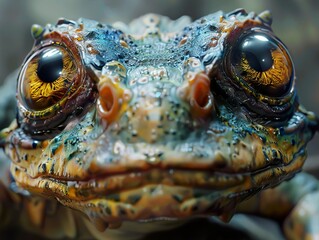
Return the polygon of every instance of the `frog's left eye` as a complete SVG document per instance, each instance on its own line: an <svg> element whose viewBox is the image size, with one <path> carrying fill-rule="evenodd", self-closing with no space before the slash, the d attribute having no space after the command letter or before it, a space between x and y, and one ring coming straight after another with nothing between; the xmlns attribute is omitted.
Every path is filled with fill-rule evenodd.
<svg viewBox="0 0 319 240"><path fill-rule="evenodd" d="M60 36L54 32L52 36L55 40L49 38L37 45L27 58L20 72L17 87L17 100L18 110L17 119L21 129L34 139L42 140L50 138L61 132L72 120L82 117L95 102L97 97L96 80L95 74L83 63L81 53L75 44L66 36Z"/></svg>
<svg viewBox="0 0 319 240"><path fill-rule="evenodd" d="M33 54L26 63L21 73L19 85L20 93L20 97L26 108L32 111L38 111L46 109L53 106L62 100L71 90L72 84L77 71L77 67L71 53L62 46L50 46L41 49Z"/></svg>
<svg viewBox="0 0 319 240"><path fill-rule="evenodd" d="M291 88L293 80L293 65L289 54L283 44L276 38L268 34L261 32L252 32L241 37L232 51L230 58L233 73L237 79L244 82L245 85L249 85L253 89L259 93L271 97L280 97L288 93Z"/></svg>

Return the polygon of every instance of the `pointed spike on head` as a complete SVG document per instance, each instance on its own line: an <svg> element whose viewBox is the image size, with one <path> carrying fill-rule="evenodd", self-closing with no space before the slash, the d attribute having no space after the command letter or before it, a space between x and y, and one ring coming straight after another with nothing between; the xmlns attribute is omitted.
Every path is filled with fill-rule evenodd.
<svg viewBox="0 0 319 240"><path fill-rule="evenodd" d="M270 11L269 10L265 10L267 11L264 11L258 15L258 18L264 23L270 26L272 23L272 15Z"/></svg>
<svg viewBox="0 0 319 240"><path fill-rule="evenodd" d="M44 31L44 28L42 26L37 24L33 24L31 28L31 32L32 36L35 40L39 39L42 35Z"/></svg>
<svg viewBox="0 0 319 240"><path fill-rule="evenodd" d="M61 25L66 24L76 26L77 25L77 21L76 23L75 21L63 18L59 18L57 22L57 25Z"/></svg>
<svg viewBox="0 0 319 240"><path fill-rule="evenodd" d="M238 15L242 15L246 16L247 14L246 10L242 8L237 8L239 9L236 9L226 14L227 17L234 15L234 16Z"/></svg>

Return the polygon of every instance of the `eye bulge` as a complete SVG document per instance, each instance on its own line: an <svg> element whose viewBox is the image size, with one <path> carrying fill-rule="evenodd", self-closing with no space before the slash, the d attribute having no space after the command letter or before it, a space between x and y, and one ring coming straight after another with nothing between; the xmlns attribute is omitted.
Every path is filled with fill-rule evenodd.
<svg viewBox="0 0 319 240"><path fill-rule="evenodd" d="M77 67L73 58L72 54L67 51L64 47L58 46L50 46L39 50L31 56L24 66L21 72L19 86L21 98L24 104L29 110L40 111L53 106L63 99L72 86L73 80L77 71Z"/></svg>
<svg viewBox="0 0 319 240"><path fill-rule="evenodd" d="M254 32L245 35L240 38L232 52L230 57L232 72L235 78L243 81L259 93L271 97L280 97L288 93L291 88L293 80L293 64L288 52L284 45L274 37L268 34L260 32Z"/></svg>

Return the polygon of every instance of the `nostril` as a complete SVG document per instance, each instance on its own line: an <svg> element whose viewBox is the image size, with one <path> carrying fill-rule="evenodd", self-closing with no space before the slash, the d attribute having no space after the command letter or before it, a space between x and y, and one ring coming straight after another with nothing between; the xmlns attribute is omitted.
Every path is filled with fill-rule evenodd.
<svg viewBox="0 0 319 240"><path fill-rule="evenodd" d="M109 86L104 86L100 91L100 104L104 111L108 112L112 110L114 103L114 96L112 92L112 91Z"/></svg>
<svg viewBox="0 0 319 240"><path fill-rule="evenodd" d="M193 97L199 107L204 108L209 104L210 100L210 92L208 87L207 89L207 85L202 82L199 82L196 86L194 90L194 94Z"/></svg>
<svg viewBox="0 0 319 240"><path fill-rule="evenodd" d="M105 84L99 88L99 98L97 102L97 107L99 115L105 120L109 123L113 121L116 117L119 110L118 97L115 91L111 85Z"/></svg>
<svg viewBox="0 0 319 240"><path fill-rule="evenodd" d="M210 90L210 81L208 77L204 74L198 74L195 78L193 83L191 87L192 88L191 93L191 100L190 104L191 104L193 114L195 117L199 117L201 118L209 116L212 112L214 107L213 100L213 96Z"/></svg>

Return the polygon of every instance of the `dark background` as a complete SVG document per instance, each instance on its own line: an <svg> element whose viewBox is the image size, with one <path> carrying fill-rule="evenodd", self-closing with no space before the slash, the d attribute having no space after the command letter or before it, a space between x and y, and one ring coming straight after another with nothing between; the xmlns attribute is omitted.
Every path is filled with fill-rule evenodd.
<svg viewBox="0 0 319 240"><path fill-rule="evenodd" d="M272 10L273 16L273 29L282 41L287 45L294 60L297 76L297 87L300 101L306 108L319 114L319 1L313 0L266 0L262 1L250 0L229 0L225 1L201 0L97 0L57 0L53 1L47 0L0 0L0 84L6 76L20 66L24 58L32 46L32 40L29 29L34 22L43 25L47 23L55 23L59 16L75 20L81 17L89 18L104 22L122 21L127 23L140 15L150 12L166 15L173 19L177 18L183 15L188 15L195 19L213 12L220 10L228 12L238 8L244 8L248 11L254 11L259 13L266 9ZM309 160L306 169L314 169L315 165L319 167L319 136L309 144Z"/></svg>

